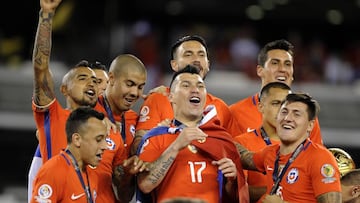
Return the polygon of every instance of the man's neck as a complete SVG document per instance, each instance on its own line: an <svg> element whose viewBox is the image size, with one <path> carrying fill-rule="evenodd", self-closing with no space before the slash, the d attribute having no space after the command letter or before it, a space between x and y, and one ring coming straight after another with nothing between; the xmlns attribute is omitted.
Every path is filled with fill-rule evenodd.
<svg viewBox="0 0 360 203"><path fill-rule="evenodd" d="M76 150L78 149L72 146L68 146L67 149L71 153L71 157L72 161L76 161L74 162L78 165L79 169L84 172L86 169L86 164L85 166L82 160L78 150Z"/></svg>
<svg viewBox="0 0 360 203"><path fill-rule="evenodd" d="M302 138L297 140L298 141L292 142L285 142L281 141L280 148L280 154L285 155L289 154L294 152L300 144L304 143L304 141L308 138L306 137Z"/></svg>
<svg viewBox="0 0 360 203"><path fill-rule="evenodd" d="M263 123L263 126L262 126L265 131L267 135L270 139L279 141L280 139L277 134L276 132L276 128L271 125L267 123Z"/></svg>
<svg viewBox="0 0 360 203"><path fill-rule="evenodd" d="M202 118L203 117L198 117L200 118L189 119L179 118L175 118L176 121L181 123L183 125L189 127L194 127L198 126Z"/></svg>
<svg viewBox="0 0 360 203"><path fill-rule="evenodd" d="M114 103L111 99L111 97L107 96L109 95L105 93L104 96L105 94L104 99L106 103L107 103L110 108L110 110L111 110L114 117L116 117L120 116L125 112L117 109L115 104Z"/></svg>

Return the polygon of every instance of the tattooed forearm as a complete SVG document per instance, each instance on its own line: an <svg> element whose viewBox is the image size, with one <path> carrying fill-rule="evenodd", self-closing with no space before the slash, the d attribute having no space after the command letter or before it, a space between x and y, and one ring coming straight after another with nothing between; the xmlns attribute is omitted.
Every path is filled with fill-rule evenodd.
<svg viewBox="0 0 360 203"><path fill-rule="evenodd" d="M341 193L339 192L330 192L323 194L317 197L317 202L320 203L326 203L330 202L335 203L340 203L342 202Z"/></svg>
<svg viewBox="0 0 360 203"><path fill-rule="evenodd" d="M33 60L35 64L33 65L40 67L42 67L43 63L48 61L50 56L51 47L51 43L52 21L42 21L40 18L35 42Z"/></svg>
<svg viewBox="0 0 360 203"><path fill-rule="evenodd" d="M244 169L252 170L256 170L256 169L255 165L253 161L253 153L248 150L240 144L239 143L235 143L237 149L240 155L241 161L242 164Z"/></svg>
<svg viewBox="0 0 360 203"><path fill-rule="evenodd" d="M149 177L150 182L153 184L158 184L160 180L162 180L166 174L173 162L174 162L175 158L176 157L170 157L166 160L162 160L161 158L153 164L153 168L151 173Z"/></svg>
<svg viewBox="0 0 360 203"><path fill-rule="evenodd" d="M33 54L34 78L34 88L33 97L35 104L40 105L46 105L55 98L55 93L53 87L52 77L49 70L49 64L51 49L52 20L55 12L44 12L41 10L39 14L39 19L37 31L35 39Z"/></svg>
<svg viewBox="0 0 360 203"><path fill-rule="evenodd" d="M54 14L53 12L45 12L42 10L40 10L39 15L40 19L45 22L48 22L53 18Z"/></svg>

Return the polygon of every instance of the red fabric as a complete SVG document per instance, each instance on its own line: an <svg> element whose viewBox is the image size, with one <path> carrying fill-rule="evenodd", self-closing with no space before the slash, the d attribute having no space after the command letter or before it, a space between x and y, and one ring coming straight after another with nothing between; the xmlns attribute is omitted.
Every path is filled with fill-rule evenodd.
<svg viewBox="0 0 360 203"><path fill-rule="evenodd" d="M226 131L226 130L221 127L213 122L208 122L201 126L201 129L208 134L208 136L205 142L201 143L194 141L191 143L199 149L210 155L215 160L219 160L225 157L232 159L236 166L238 174L237 175L237 180L239 196L240 203L245 203L249 202L249 195L247 182L246 182L241 163L240 156L234 143L230 136Z"/></svg>

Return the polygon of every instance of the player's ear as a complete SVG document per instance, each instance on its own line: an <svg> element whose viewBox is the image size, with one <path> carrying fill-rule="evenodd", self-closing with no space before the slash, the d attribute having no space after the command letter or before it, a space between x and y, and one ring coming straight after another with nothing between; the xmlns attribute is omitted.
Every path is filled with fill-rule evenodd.
<svg viewBox="0 0 360 203"><path fill-rule="evenodd" d="M257 65L256 69L257 73L257 75L261 78L263 74L262 71L263 73L264 67L263 66Z"/></svg>
<svg viewBox="0 0 360 203"><path fill-rule="evenodd" d="M72 136L72 142L76 147L80 147L81 135L78 133L73 133Z"/></svg>
<svg viewBox="0 0 360 203"><path fill-rule="evenodd" d="M174 95L170 90L169 96L168 94L168 98L171 104L172 102L173 104Z"/></svg>
<svg viewBox="0 0 360 203"><path fill-rule="evenodd" d="M108 80L108 85L113 86L115 81L115 77L113 73L114 72L109 72L108 75L109 79Z"/></svg>
<svg viewBox="0 0 360 203"><path fill-rule="evenodd" d="M61 85L60 88L60 92L65 96L67 96L67 86L65 85Z"/></svg>
<svg viewBox="0 0 360 203"><path fill-rule="evenodd" d="M259 102L257 106L258 111L261 113L263 113L263 106L262 102Z"/></svg>
<svg viewBox="0 0 360 203"><path fill-rule="evenodd" d="M353 185L352 192L352 196L354 197L358 197L356 198L360 197L360 185L355 185L354 187Z"/></svg>

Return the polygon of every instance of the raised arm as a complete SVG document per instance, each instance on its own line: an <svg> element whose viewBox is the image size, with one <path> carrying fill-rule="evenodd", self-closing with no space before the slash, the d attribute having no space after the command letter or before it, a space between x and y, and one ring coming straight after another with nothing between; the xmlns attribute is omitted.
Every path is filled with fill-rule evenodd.
<svg viewBox="0 0 360 203"><path fill-rule="evenodd" d="M35 104L41 106L45 106L49 104L55 97L54 84L51 72L49 68L49 64L51 48L51 44L52 24L55 11L59 4L60 4L61 0L40 0L40 4L41 8L39 15L39 20L35 40L33 55L34 81L33 95L33 99Z"/></svg>

